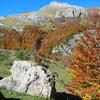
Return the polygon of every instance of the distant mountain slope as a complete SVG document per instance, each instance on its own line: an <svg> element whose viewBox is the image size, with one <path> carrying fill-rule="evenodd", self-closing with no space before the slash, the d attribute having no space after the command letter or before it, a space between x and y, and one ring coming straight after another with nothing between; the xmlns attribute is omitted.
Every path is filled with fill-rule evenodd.
<svg viewBox="0 0 100 100"><path fill-rule="evenodd" d="M41 10L34 12L26 12L18 14L14 14L6 16L1 16L0 19L0 26L3 26L7 28L13 28L17 30L18 31L22 31L23 27L26 25L41 24L46 23L50 24L48 23L52 24L49 22L55 18L65 16L63 17L68 17L77 16L81 13L83 14L85 13L85 9L81 7L73 5L70 5L66 3L53 1L54 2L52 2L48 5L47 5L43 7L39 9Z"/></svg>

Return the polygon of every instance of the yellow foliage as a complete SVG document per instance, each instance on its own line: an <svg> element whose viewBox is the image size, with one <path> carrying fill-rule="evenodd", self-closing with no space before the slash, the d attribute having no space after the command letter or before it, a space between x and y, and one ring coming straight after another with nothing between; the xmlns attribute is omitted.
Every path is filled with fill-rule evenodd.
<svg viewBox="0 0 100 100"><path fill-rule="evenodd" d="M85 100L91 100L93 98L88 94L83 94L83 95L82 99Z"/></svg>
<svg viewBox="0 0 100 100"><path fill-rule="evenodd" d="M75 71L73 69L69 69L68 67L67 75L71 78L75 78L76 76Z"/></svg>

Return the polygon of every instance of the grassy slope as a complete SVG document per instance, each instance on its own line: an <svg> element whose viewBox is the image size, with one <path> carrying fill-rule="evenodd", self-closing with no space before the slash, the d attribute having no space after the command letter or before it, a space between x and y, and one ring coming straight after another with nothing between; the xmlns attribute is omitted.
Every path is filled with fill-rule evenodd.
<svg viewBox="0 0 100 100"><path fill-rule="evenodd" d="M65 66L60 62L55 61L53 60L49 60L49 61L45 63L48 67L49 65L49 69L53 72L55 72L59 75L58 76L56 83L56 88L58 92L65 92L63 91L68 92L64 87L63 88L62 82L70 82L70 80L68 76L67 78L66 70Z"/></svg>
<svg viewBox="0 0 100 100"><path fill-rule="evenodd" d="M10 69L12 65L14 60L18 60L20 58L19 54L28 54L26 53L30 54L28 52L24 51L18 51L4 50L0 50L0 77L6 77L10 75L11 73L10 74ZM68 92L62 85L62 81L67 82L71 81L70 80L67 76L66 73L66 69L62 63L60 62L59 62L52 60L47 59L45 63L44 64L50 67L47 67L53 72L57 72L58 74L58 78L56 84L56 88L58 92ZM8 90L4 89L5 88L0 88L0 90L6 98L21 98L21 100L28 100L29 97L30 99L31 100L46 100L46 99L39 97L33 97L25 94L21 94L13 92L15 93L11 95L10 95ZM22 60L24 58L23 56Z"/></svg>
<svg viewBox="0 0 100 100"><path fill-rule="evenodd" d="M2 24L10 26L8 28L8 29L14 27L16 27L18 29L23 29L25 25L33 25L33 22L26 22L19 20L15 18L12 18L8 17L2 20L0 18L0 23L4 23ZM1 27L6 27L4 26L0 26Z"/></svg>

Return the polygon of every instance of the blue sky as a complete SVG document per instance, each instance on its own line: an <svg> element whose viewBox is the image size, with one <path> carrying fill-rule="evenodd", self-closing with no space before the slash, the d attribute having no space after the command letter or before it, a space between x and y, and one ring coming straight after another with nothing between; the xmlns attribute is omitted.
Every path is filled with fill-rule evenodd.
<svg viewBox="0 0 100 100"><path fill-rule="evenodd" d="M0 0L0 16L4 15L4 16L12 14L15 14L27 11L30 12L39 10L40 8L48 4L53 1L61 2L65 2L69 4L74 5L81 6L85 8L90 7L90 5L96 6L100 6L100 0Z"/></svg>

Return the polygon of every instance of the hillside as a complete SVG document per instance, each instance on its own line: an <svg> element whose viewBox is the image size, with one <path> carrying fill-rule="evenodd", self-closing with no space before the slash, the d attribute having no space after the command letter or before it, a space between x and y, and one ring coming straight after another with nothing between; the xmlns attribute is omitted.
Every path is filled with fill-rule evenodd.
<svg viewBox="0 0 100 100"><path fill-rule="evenodd" d="M100 12L98 8L95 8L85 9L81 7L74 5L70 5L67 3L54 1L49 4L41 8L37 11L33 12L25 12L18 14L14 14L6 16L1 16L0 19L0 77L6 77L11 74L10 71L9 71L12 65L14 60L28 60L35 61L39 64L43 65L50 70L50 71L55 72L58 74L58 78L56 82L56 86L57 92L62 93L66 92L67 93L71 92L69 93L75 94L80 96L85 100L99 100L100 94L100 60L100 26ZM9 91L3 88L0 88L0 89L5 96L10 97L14 97L13 95L9 96ZM15 97L24 97L20 99L25 100L23 98L30 98L30 97L23 94L20 94L14 93ZM37 99L39 98L31 97ZM7 91L7 96L6 94Z"/></svg>
<svg viewBox="0 0 100 100"><path fill-rule="evenodd" d="M83 8L78 6L72 5L70 5L66 3L62 3L54 1L35 12L27 12L5 16L1 16L0 19L0 38L1 49L8 49L15 50L20 49L27 50L31 50L38 54L39 56L43 56L47 57L50 53L50 55L54 55L58 53L61 55L66 54L66 55L70 54L72 48L77 40L77 39L81 36L76 34L79 34L85 27L81 24L82 22L82 18L86 12L87 11ZM61 50L63 46L66 46L63 49L63 50ZM72 39L74 41L72 41L68 39ZM64 38L68 38L66 39L64 40ZM64 41L67 40L66 43ZM56 38L56 39L54 38L55 36ZM67 50L64 50L65 48ZM62 51L63 53L63 54L61 53ZM64 45L62 46L60 45ZM37 33L39 34L36 34Z"/></svg>

